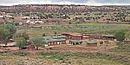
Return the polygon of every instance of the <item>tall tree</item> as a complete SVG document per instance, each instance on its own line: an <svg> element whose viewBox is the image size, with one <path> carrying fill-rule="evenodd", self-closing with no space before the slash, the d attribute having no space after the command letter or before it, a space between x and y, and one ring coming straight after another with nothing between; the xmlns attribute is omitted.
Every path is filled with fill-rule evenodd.
<svg viewBox="0 0 130 65"><path fill-rule="evenodd" d="M7 24L6 23L5 28L9 30L10 34L10 38L12 38L13 34L16 33L16 29L17 30L15 26L14 25L9 23L10 24Z"/></svg>
<svg viewBox="0 0 130 65"><path fill-rule="evenodd" d="M0 28L0 41L3 40L6 45L8 41L8 40L10 36L10 31L7 29L2 26L4 25L1 25Z"/></svg>
<svg viewBox="0 0 130 65"><path fill-rule="evenodd" d="M45 40L44 42L42 37L33 37L32 39L31 37L31 42L35 45L37 50L38 50L39 47L45 44Z"/></svg>

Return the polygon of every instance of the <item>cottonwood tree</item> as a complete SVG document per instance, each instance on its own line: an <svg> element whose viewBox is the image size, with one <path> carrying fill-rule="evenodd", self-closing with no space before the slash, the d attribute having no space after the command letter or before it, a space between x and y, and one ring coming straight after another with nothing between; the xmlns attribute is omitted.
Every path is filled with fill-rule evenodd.
<svg viewBox="0 0 130 65"><path fill-rule="evenodd" d="M45 43L45 42L42 37L34 37L30 39L32 43L36 46L36 50L38 50L40 46L44 45Z"/></svg>

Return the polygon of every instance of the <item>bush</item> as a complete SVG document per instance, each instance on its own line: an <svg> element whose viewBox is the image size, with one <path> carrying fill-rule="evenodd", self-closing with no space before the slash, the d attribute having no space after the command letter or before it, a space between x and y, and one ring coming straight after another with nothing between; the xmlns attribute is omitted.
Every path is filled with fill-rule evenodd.
<svg viewBox="0 0 130 65"><path fill-rule="evenodd" d="M48 36L45 34L41 35L44 36Z"/></svg>
<svg viewBox="0 0 130 65"><path fill-rule="evenodd" d="M114 35L118 41L123 41L125 39L125 35L124 31L116 31L114 34Z"/></svg>
<svg viewBox="0 0 130 65"><path fill-rule="evenodd" d="M17 39L16 37L15 42L17 42L17 47L18 45L19 49L26 49L24 48L27 44L26 45L26 40L22 37L18 38Z"/></svg>

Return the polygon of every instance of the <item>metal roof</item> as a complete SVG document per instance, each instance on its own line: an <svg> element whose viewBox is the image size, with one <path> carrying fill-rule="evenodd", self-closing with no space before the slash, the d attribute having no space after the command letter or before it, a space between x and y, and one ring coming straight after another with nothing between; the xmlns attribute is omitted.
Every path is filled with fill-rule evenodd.
<svg viewBox="0 0 130 65"><path fill-rule="evenodd" d="M61 42L66 40L64 39L49 39L51 40L46 40L46 42Z"/></svg>
<svg viewBox="0 0 130 65"><path fill-rule="evenodd" d="M98 42L94 41L85 41L89 44L96 44Z"/></svg>
<svg viewBox="0 0 130 65"><path fill-rule="evenodd" d="M70 40L70 42L75 43L79 43L83 41L78 40Z"/></svg>

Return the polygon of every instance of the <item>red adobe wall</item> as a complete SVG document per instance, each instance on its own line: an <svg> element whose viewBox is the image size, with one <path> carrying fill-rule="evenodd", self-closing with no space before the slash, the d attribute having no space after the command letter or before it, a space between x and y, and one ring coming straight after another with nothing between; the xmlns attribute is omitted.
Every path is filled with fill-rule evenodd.
<svg viewBox="0 0 130 65"><path fill-rule="evenodd" d="M51 42L47 43L49 45L47 46L59 45L63 44L65 42Z"/></svg>
<svg viewBox="0 0 130 65"><path fill-rule="evenodd" d="M72 36L71 39L76 40L82 40L83 38L83 36Z"/></svg>
<svg viewBox="0 0 130 65"><path fill-rule="evenodd" d="M123 41L123 44L130 44L130 41Z"/></svg>

